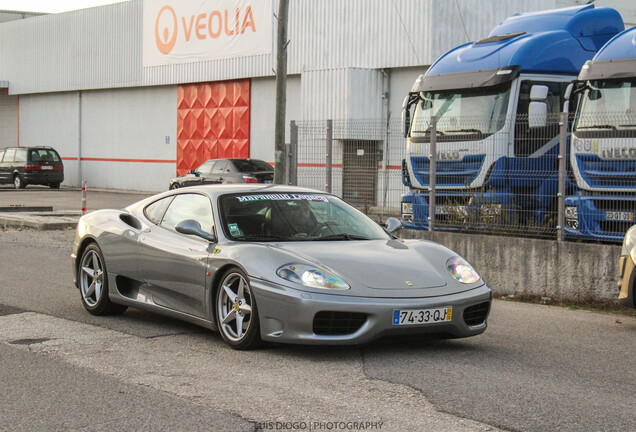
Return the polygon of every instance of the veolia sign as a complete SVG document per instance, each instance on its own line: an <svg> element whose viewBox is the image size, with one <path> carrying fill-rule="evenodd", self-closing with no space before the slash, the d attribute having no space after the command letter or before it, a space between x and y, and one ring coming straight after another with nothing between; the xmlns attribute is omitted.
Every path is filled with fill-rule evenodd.
<svg viewBox="0 0 636 432"><path fill-rule="evenodd" d="M272 0L202 0L196 1L144 0L143 9L143 63L144 67L214 60L272 53L272 26L273 19Z"/></svg>

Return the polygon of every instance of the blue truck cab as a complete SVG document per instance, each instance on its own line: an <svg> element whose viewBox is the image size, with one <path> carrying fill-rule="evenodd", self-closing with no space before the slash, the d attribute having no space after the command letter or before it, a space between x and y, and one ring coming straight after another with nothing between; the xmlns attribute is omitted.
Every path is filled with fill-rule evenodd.
<svg viewBox="0 0 636 432"><path fill-rule="evenodd" d="M633 225L636 212L636 27L621 32L605 44L593 58L584 65L579 76L581 94L573 126L570 156L573 176L577 186L575 193L566 197L566 236L606 240L622 240L629 227Z"/></svg>
<svg viewBox="0 0 636 432"><path fill-rule="evenodd" d="M428 229L428 207L431 125L431 116L436 116L436 219L443 222L445 218L467 216L471 213L496 214L511 208L517 209L517 214L541 221L548 210L555 208L558 185L558 151L559 136L558 117L566 98L566 92L584 64L611 38L624 29L622 18L614 9L584 6L513 15L499 25L484 39L457 47L443 55L422 75L418 77L404 103L404 123L407 146L406 158L403 162L403 182L411 190L402 197L402 220L407 228Z"/></svg>

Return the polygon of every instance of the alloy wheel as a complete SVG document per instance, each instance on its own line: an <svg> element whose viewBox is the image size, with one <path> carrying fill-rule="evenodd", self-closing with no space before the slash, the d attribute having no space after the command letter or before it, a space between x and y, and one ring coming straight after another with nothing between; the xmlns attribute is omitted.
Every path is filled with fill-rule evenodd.
<svg viewBox="0 0 636 432"><path fill-rule="evenodd" d="M92 307L96 305L100 298L104 282L103 264L100 258L96 252L92 250L85 254L81 262L80 285L82 296L86 304Z"/></svg>
<svg viewBox="0 0 636 432"><path fill-rule="evenodd" d="M232 341L237 342L243 339L249 330L252 323L251 317L252 313L252 297L249 285L243 276L235 271L227 275L223 281L220 288L222 291L217 297L217 315L220 322L220 327L226 337Z"/></svg>

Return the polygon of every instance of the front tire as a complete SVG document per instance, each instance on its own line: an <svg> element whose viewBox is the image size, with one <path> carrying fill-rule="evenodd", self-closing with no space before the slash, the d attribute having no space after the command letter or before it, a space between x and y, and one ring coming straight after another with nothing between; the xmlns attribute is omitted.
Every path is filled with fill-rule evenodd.
<svg viewBox="0 0 636 432"><path fill-rule="evenodd" d="M104 315L114 315L123 313L127 308L126 306L115 304L111 302L109 298L108 279L106 267L102 252L98 246L94 243L87 246L83 253L77 270L82 304L89 313L99 316Z"/></svg>
<svg viewBox="0 0 636 432"><path fill-rule="evenodd" d="M177 183L172 183L169 188L170 190L174 190L180 188L180 185Z"/></svg>
<svg viewBox="0 0 636 432"><path fill-rule="evenodd" d="M227 270L221 278L221 282L217 290L216 299L217 324L220 333L225 342L234 349L241 350L247 350L255 348L261 345L260 328L258 313L254 296L247 277L244 272L237 268L232 268Z"/></svg>
<svg viewBox="0 0 636 432"><path fill-rule="evenodd" d="M58 182L54 183L50 183L49 186L52 189L59 189L60 187L60 183Z"/></svg>

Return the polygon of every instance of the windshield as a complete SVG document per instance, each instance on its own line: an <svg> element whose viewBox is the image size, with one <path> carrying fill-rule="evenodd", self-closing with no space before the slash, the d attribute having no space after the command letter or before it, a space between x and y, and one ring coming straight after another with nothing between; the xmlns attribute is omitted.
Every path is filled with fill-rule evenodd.
<svg viewBox="0 0 636 432"><path fill-rule="evenodd" d="M231 239L241 241L315 241L389 239L389 235L377 224L358 210L336 197L322 194L290 193L268 193L264 194L237 194L221 196L220 203L222 224L225 234Z"/></svg>
<svg viewBox="0 0 636 432"><path fill-rule="evenodd" d="M597 135L599 130L606 132L619 131L632 131L629 135L633 136L634 131L636 131L636 78L626 80L601 80L589 81L581 99L578 115L574 127L574 131L595 131Z"/></svg>
<svg viewBox="0 0 636 432"><path fill-rule="evenodd" d="M432 92L421 92L414 114L411 130L411 136L415 141L419 140L428 142L430 131L430 117L434 115L437 119L437 130L438 140L455 141L482 139L486 136L494 133L503 127L508 106L511 84L507 83L498 86L474 89L453 90Z"/></svg>

